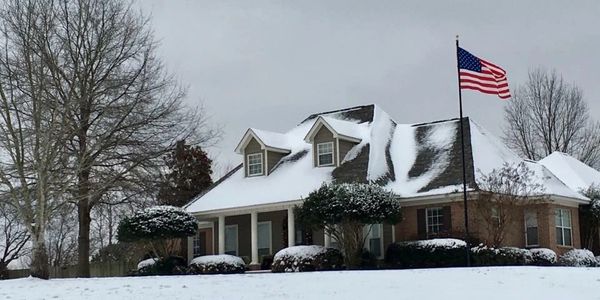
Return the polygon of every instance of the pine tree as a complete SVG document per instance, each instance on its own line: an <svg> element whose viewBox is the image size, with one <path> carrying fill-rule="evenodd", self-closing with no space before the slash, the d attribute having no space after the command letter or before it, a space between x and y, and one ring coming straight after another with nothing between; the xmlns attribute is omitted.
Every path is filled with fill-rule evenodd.
<svg viewBox="0 0 600 300"><path fill-rule="evenodd" d="M191 199L205 190L213 183L211 177L212 171L211 167L212 161L202 149L198 146L186 145L185 140L177 141L175 149L168 155L164 159L169 170L159 191L158 200L161 204L181 207L190 201Z"/></svg>

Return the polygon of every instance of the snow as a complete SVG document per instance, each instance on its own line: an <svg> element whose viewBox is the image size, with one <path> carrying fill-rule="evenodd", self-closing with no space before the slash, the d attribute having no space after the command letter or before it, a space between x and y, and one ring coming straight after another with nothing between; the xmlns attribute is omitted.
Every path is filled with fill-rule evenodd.
<svg viewBox="0 0 600 300"><path fill-rule="evenodd" d="M386 148L391 139L394 132L394 123L391 119L390 116L378 107L375 107L374 112L374 118L370 128L370 140L369 163L367 173L367 180L371 181L375 181L386 174L392 166L388 166L385 154Z"/></svg>
<svg viewBox="0 0 600 300"><path fill-rule="evenodd" d="M567 186L542 164L535 162L521 159L511 150L494 136L488 132L476 123L472 121L470 123L471 139L471 143L473 151L473 160L475 171L475 177L476 181L480 181L482 176L502 167L504 163L515 166L522 162L533 172L532 183L540 184L543 188L542 194L549 194L567 197L585 201L588 199Z"/></svg>
<svg viewBox="0 0 600 300"><path fill-rule="evenodd" d="M118 299L139 300L154 299L270 299L369 299L375 297L385 299L419 299L423 300L454 299L479 299L494 300L517 299L599 299L600 281L600 268L540 267L482 267L478 268L459 268L373 271L342 271L266 274L161 276L114 278L87 278L43 280L28 278L0 281L0 299L58 299L67 300L82 299L95 300Z"/></svg>
<svg viewBox="0 0 600 300"><path fill-rule="evenodd" d="M326 116L320 116L328 125L330 125L335 132L340 135L357 139L363 139L369 135L369 128L368 123L364 123L358 124L356 120L344 119L338 119Z"/></svg>
<svg viewBox="0 0 600 300"><path fill-rule="evenodd" d="M137 268L139 270L146 267L149 267L155 264L158 260L157 258L151 258L143 260L138 263Z"/></svg>
<svg viewBox="0 0 600 300"><path fill-rule="evenodd" d="M273 132L252 128L250 129L266 146L276 148L289 150L291 147L291 142L286 134L279 133Z"/></svg>
<svg viewBox="0 0 600 300"><path fill-rule="evenodd" d="M569 266L578 267L595 266L597 263L596 259L594 255L590 250L584 249L572 249L567 252L560 257L559 263Z"/></svg>
<svg viewBox="0 0 600 300"><path fill-rule="evenodd" d="M592 185L600 185L600 172L569 155L561 152L554 152L538 162L544 166L558 177L564 183L573 190L579 192L586 189Z"/></svg>
<svg viewBox="0 0 600 300"><path fill-rule="evenodd" d="M427 248L440 248L453 249L457 248L466 247L466 243L462 240L449 238L439 238L437 239L432 239L415 241L414 243L422 247Z"/></svg>
<svg viewBox="0 0 600 300"><path fill-rule="evenodd" d="M333 167L314 167L312 148L304 139L317 120L322 119L339 134L360 139L360 143L352 148L340 161L343 164L353 160L369 144L369 161L367 172L367 180L376 181L392 171L396 177L383 187L402 197L401 201L409 201L412 197L440 195L462 191L462 185L441 186L434 189L422 190L449 167L451 151L459 124L458 120L450 120L424 125L430 128L422 146L436 150L435 159L426 171L411 177L408 175L416 160L419 151L415 133L417 128L423 125L398 124L381 108L375 105L373 119L370 123L344 118L338 113L330 113L305 121L289 131L282 134L253 129L263 142L273 147L289 149L290 153L282 159L272 173L267 176L245 177L244 169L240 168L228 178L188 205L186 212L207 214L231 210L240 210L263 205L282 205L297 204L310 193L325 183L331 183ZM524 161L534 174L534 182L544 186L544 193L564 197L584 203L589 200L572 188L578 185L568 186L563 183L562 173L558 172L559 177L554 175L553 164L527 161L520 158L498 139L474 122L470 121L471 144L476 181L480 180L482 174L489 174L492 170L502 168L504 163L515 165ZM389 145L391 165L386 157L386 149ZM297 157L304 153L298 160L290 161L285 158ZM578 169L588 170L580 165Z"/></svg>
<svg viewBox="0 0 600 300"><path fill-rule="evenodd" d="M556 263L557 259L557 255L556 254L553 250L546 248L532 248L534 249L529 249L529 250L534 258L539 258L547 261L552 263Z"/></svg>
<svg viewBox="0 0 600 300"><path fill-rule="evenodd" d="M245 266L244 261L239 257L231 255L223 254L221 255L209 255L197 257L193 259L190 263L190 265L216 265L224 263L236 266Z"/></svg>
<svg viewBox="0 0 600 300"><path fill-rule="evenodd" d="M301 259L307 258L311 258L316 256L327 251L326 247L315 245L306 245L302 246L296 246L285 248L276 253L273 260L278 260L282 259L286 257L295 257Z"/></svg>

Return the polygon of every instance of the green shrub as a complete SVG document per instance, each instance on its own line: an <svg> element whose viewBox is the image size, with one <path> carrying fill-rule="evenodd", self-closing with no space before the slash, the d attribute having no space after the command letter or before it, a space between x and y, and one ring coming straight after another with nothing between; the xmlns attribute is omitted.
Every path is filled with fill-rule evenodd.
<svg viewBox="0 0 600 300"><path fill-rule="evenodd" d="M403 242L391 244L386 250L385 261L388 266L392 268L421 268L444 267L457 267L466 265L466 245L463 240L453 239L434 239L428 240Z"/></svg>
<svg viewBox="0 0 600 300"><path fill-rule="evenodd" d="M244 273L246 269L246 265L243 260L239 257L231 255L224 254L222 255L208 255L194 258L189 265L188 274L235 274Z"/></svg>
<svg viewBox="0 0 600 300"><path fill-rule="evenodd" d="M315 245L311 245L309 246L297 246L286 248L281 250L275 255L271 269L273 273L290 272L322 271L333 270L338 270L343 269L343 255L339 250Z"/></svg>
<svg viewBox="0 0 600 300"><path fill-rule="evenodd" d="M187 264L185 259L181 257L177 256L168 256L170 257L159 259L153 259L156 261L153 263L148 263L142 266L138 265L138 271L134 274L140 276L161 275L181 275L187 273ZM147 262L148 260L143 261Z"/></svg>
<svg viewBox="0 0 600 300"><path fill-rule="evenodd" d="M551 266L557 264L557 256L555 252L550 249L544 248L535 248L529 250L531 254L531 261L527 264L538 266Z"/></svg>
<svg viewBox="0 0 600 300"><path fill-rule="evenodd" d="M512 266L525 265L532 259L529 250L512 247L508 247L494 248L480 245L471 249L472 264L476 266Z"/></svg>
<svg viewBox="0 0 600 300"><path fill-rule="evenodd" d="M598 267L598 262L594 256L592 252L586 249L572 249L567 252L561 256L558 263L563 266L582 267Z"/></svg>

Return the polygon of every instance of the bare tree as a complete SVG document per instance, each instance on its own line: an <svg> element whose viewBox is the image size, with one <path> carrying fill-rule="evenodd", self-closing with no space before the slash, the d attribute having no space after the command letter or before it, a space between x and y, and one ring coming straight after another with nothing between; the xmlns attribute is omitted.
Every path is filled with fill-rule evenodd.
<svg viewBox="0 0 600 300"><path fill-rule="evenodd" d="M17 210L20 220L27 230L31 238L32 246L31 275L40 278L48 278L48 258L46 249L45 236L48 222L54 210L61 205L62 184L66 177L61 174L67 125L64 110L65 103L60 102L50 87L49 77L50 71L46 64L40 50L40 28L52 27L54 17L46 11L44 4L22 1L4 1L0 7L0 28L2 35L0 42L0 138L0 181L2 192L6 193L6 198Z"/></svg>
<svg viewBox="0 0 600 300"><path fill-rule="evenodd" d="M0 200L0 279L7 279L8 266L11 262L16 260L23 256L28 254L28 248L26 246L29 240L29 235L27 231L20 221L17 210L13 207L11 207L7 201Z"/></svg>
<svg viewBox="0 0 600 300"><path fill-rule="evenodd" d="M72 202L76 204L78 213L78 254L79 276L89 276L91 210L103 202L107 193L118 193L122 196L117 202L111 201L111 206L126 203L141 195L154 196L163 163L161 157L172 149L177 140L185 139L192 144L208 144L218 136L218 132L208 127L206 116L202 110L186 108L182 103L185 91L165 69L161 61L155 55L157 45L149 28L148 18L134 11L130 4L117 0L64 0L58 1L30 0L35 3L50 3L45 14L52 15L53 26L39 27L39 49L44 65L48 67L51 93L68 106L65 113L70 135L66 145L68 158L67 167L75 183L70 189Z"/></svg>
<svg viewBox="0 0 600 300"><path fill-rule="evenodd" d="M55 212L48 225L46 237L48 252L49 262L51 266L59 267L72 265L76 262L77 254L77 225L76 212L72 205L65 205Z"/></svg>
<svg viewBox="0 0 600 300"><path fill-rule="evenodd" d="M582 92L577 86L564 82L563 78L555 71L549 72L543 69L531 70L527 82L515 89L512 99L505 110L505 140L509 146L525 157L534 160L539 160L555 151L567 153L594 167L600 167L600 124L590 118L588 106L584 100Z"/></svg>
<svg viewBox="0 0 600 300"><path fill-rule="evenodd" d="M545 199L543 186L535 182L534 173L523 163L512 165L505 163L502 168L495 169L488 174L482 174L478 184L481 191L478 194L478 198L475 202L475 210L477 214L477 219L485 233L491 239L486 242L492 246L501 246L507 233L513 228L521 228L523 214L525 210L532 207Z"/></svg>

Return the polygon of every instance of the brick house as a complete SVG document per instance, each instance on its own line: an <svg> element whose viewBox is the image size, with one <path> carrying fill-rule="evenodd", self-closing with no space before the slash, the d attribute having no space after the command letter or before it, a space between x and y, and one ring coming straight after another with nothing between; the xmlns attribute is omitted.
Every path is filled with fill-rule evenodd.
<svg viewBox="0 0 600 300"><path fill-rule="evenodd" d="M199 233L189 241L188 253L189 259L200 255L225 253L246 257L252 266L260 263L263 256L273 254L285 247L301 244L316 244L335 247L335 241L321 231L308 231L295 222L293 208L302 202L302 198L325 182L375 182L396 193L403 206L403 220L395 225L372 224L364 247L382 259L387 245L396 241L420 239L442 236L463 237L464 221L462 195L462 174L459 119L455 119L417 124L398 124L377 105L367 105L311 115L287 133L278 133L250 128L244 134L235 150L243 159L242 163L215 183L211 188L191 201L185 208L199 219ZM486 174L506 163L525 163L534 174L536 182L544 187L545 200L518 213L518 222L509 228L504 244L519 247L546 247L561 253L573 247L580 248L578 206L589 203L589 199L579 193L579 189L594 182L600 182L600 173L565 154L554 154L538 162L522 160L494 137L474 122L464 118L465 132L467 179L470 208L480 191L477 185L479 174ZM481 241L489 240L474 209L470 209L469 218L473 237ZM578 176L584 179L578 181L573 179Z"/></svg>

